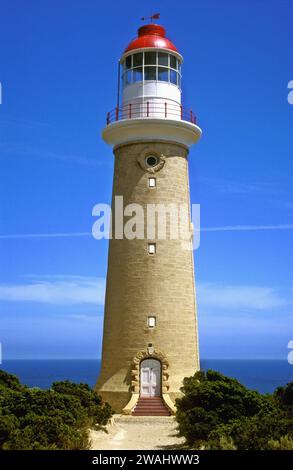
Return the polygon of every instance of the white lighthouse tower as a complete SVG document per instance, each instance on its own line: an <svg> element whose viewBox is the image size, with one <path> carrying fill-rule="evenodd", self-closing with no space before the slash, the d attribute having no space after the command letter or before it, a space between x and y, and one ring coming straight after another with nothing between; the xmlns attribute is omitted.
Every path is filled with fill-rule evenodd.
<svg viewBox="0 0 293 470"><path fill-rule="evenodd" d="M199 368L198 342L193 257L192 250L183 249L182 240L169 238L163 239L157 237L129 240L124 236L110 240L108 266L101 370L96 389L117 411L139 415L166 414L173 412L175 399L179 396L183 378L194 374ZM165 29L159 24L148 24L139 28L137 37L126 48L120 60L121 99L113 110L107 114L107 124L103 132L103 139L113 147L115 158L112 211L115 212L114 201L115 196L123 196L124 206L135 203L146 209L149 204L185 204L189 209L188 155L190 146L198 141L201 135L194 113L189 109L185 109L181 104L182 57L175 46L165 35ZM115 213L113 219L115 226Z"/></svg>

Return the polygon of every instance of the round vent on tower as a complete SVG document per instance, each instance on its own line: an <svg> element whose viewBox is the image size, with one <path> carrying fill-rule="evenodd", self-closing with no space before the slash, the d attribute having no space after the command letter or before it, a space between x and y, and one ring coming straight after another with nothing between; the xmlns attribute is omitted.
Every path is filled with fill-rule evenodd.
<svg viewBox="0 0 293 470"><path fill-rule="evenodd" d="M146 163L148 167L153 167L157 165L158 163L158 157L154 155L148 155L146 158Z"/></svg>

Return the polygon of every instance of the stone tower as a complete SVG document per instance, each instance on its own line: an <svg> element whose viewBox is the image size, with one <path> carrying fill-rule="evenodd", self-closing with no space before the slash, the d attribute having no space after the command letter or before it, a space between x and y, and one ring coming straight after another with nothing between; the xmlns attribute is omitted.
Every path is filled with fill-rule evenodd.
<svg viewBox="0 0 293 470"><path fill-rule="evenodd" d="M199 140L201 131L196 122L193 112L181 106L181 67L183 59L173 43L165 37L165 28L156 24L148 24L139 28L138 35L124 51L119 64L119 79L122 91L117 107L107 115L107 124L103 132L103 139L113 147L115 158L112 207L113 237L110 241L109 250L101 369L96 388L97 392L118 412L131 413L140 397L161 397L170 410L174 411L174 401L180 394L183 378L194 374L199 368L199 362L193 256L193 251L183 247L182 240L169 237L163 239L157 236L129 239L124 235L115 238L115 212L114 201L116 196L123 196L123 205L138 204L144 209L144 220L146 225L147 206L151 204L185 204L190 210L188 172L188 148ZM192 232L188 244L192 244Z"/></svg>

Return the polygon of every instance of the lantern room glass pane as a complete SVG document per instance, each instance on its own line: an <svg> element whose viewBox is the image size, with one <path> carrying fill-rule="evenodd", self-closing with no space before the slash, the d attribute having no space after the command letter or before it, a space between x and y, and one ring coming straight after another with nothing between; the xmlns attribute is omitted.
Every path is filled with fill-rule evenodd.
<svg viewBox="0 0 293 470"><path fill-rule="evenodd" d="M144 79L147 80L156 80L156 67L148 66L147 65L144 69Z"/></svg>
<svg viewBox="0 0 293 470"><path fill-rule="evenodd" d="M142 66L143 62L143 53L138 53L133 55L133 67Z"/></svg>
<svg viewBox="0 0 293 470"><path fill-rule="evenodd" d="M174 69L177 69L177 60L175 56L170 55L170 67Z"/></svg>
<svg viewBox="0 0 293 470"><path fill-rule="evenodd" d="M133 82L137 82L142 81L143 77L143 69L142 67L138 67L133 69Z"/></svg>
<svg viewBox="0 0 293 470"><path fill-rule="evenodd" d="M170 82L176 85L177 85L177 72L173 70L170 70Z"/></svg>
<svg viewBox="0 0 293 470"><path fill-rule="evenodd" d="M156 65L156 52L145 52L145 65Z"/></svg>
<svg viewBox="0 0 293 470"><path fill-rule="evenodd" d="M131 70L128 70L124 75L124 81L125 85L127 85L131 83L132 74Z"/></svg>
<svg viewBox="0 0 293 470"><path fill-rule="evenodd" d="M158 55L158 63L159 65L168 66L169 64L169 56L168 54L159 52Z"/></svg>
<svg viewBox="0 0 293 470"><path fill-rule="evenodd" d="M125 65L126 69L132 68L131 67L131 62L132 56L128 56L125 61Z"/></svg>
<svg viewBox="0 0 293 470"><path fill-rule="evenodd" d="M164 81L168 82L169 81L168 74L169 69L164 67L158 67L158 80L160 81Z"/></svg>

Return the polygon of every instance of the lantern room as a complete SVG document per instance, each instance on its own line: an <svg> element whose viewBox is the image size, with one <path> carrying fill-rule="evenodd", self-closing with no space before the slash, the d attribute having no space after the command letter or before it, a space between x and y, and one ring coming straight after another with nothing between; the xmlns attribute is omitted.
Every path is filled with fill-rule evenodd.
<svg viewBox="0 0 293 470"><path fill-rule="evenodd" d="M150 50L146 50L141 52L130 53L121 61L123 90L129 85L138 82L157 81L170 83L176 86L180 89L181 87L181 60L173 53Z"/></svg>
<svg viewBox="0 0 293 470"><path fill-rule="evenodd" d="M174 115L172 111L178 110L181 102L181 71L182 57L178 52L174 45L165 35L165 28L160 25L154 24L149 24L143 26L138 29L138 37L132 41L125 50L120 61L120 82L122 90L122 106L126 106L132 103L133 107L133 113L141 115L141 110L145 111L148 105L148 111L152 116L165 114L165 102L169 105L170 117Z"/></svg>
<svg viewBox="0 0 293 470"><path fill-rule="evenodd" d="M124 51L119 61L119 69L118 92L116 107L107 113L106 122L107 126L102 133L105 141L114 146L124 142L135 141L139 139L153 139L170 140L182 143L188 147L200 138L201 130L196 124L196 117L191 109L183 107L181 102L182 70L183 58L173 43L166 36L165 27L152 23L140 27L136 38L131 41Z"/></svg>

